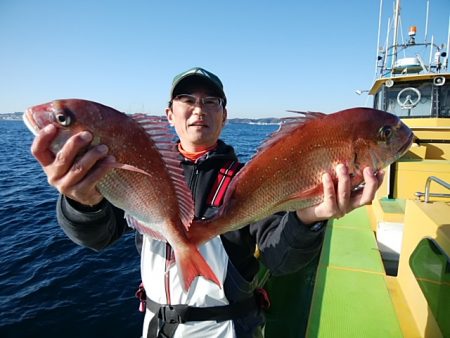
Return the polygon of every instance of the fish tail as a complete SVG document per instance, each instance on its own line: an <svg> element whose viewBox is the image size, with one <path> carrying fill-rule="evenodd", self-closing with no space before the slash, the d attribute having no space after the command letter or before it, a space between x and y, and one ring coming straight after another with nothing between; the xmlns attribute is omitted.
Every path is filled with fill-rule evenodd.
<svg viewBox="0 0 450 338"><path fill-rule="evenodd" d="M217 223L211 220L194 220L191 224L187 234L190 243L192 243L197 246L198 246L213 238L217 236L221 233L220 228Z"/></svg>
<svg viewBox="0 0 450 338"><path fill-rule="evenodd" d="M184 290L186 293L189 289L194 279L198 276L202 276L207 279L217 284L221 289L222 287L220 282L213 271L199 251L195 245L189 245L187 249L176 250L175 255L178 267L179 272L181 276L181 282Z"/></svg>

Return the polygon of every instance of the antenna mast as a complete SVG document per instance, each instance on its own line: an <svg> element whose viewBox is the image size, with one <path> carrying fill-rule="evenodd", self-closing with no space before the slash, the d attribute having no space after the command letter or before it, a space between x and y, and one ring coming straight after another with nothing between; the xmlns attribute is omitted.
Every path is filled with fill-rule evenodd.
<svg viewBox="0 0 450 338"><path fill-rule="evenodd" d="M397 54L398 34L399 19L400 11L400 0L397 0L396 3L395 13L394 22L394 28L393 45L393 49L392 62L391 69L394 69L394 65L396 61Z"/></svg>
<svg viewBox="0 0 450 338"><path fill-rule="evenodd" d="M449 23L448 34L447 47L447 51L445 65L444 65L447 70L448 68L449 60L450 44L450 15L449 17Z"/></svg>
<svg viewBox="0 0 450 338"><path fill-rule="evenodd" d="M429 0L427 0L426 14L425 31L425 37L424 42L427 42L428 28L429 11Z"/></svg>
<svg viewBox="0 0 450 338"><path fill-rule="evenodd" d="M379 18L378 23L378 27L377 46L376 56L377 56L375 63L375 79L377 75L377 73L379 60L380 46L380 41L381 25L381 21L383 4L383 0L380 0Z"/></svg>

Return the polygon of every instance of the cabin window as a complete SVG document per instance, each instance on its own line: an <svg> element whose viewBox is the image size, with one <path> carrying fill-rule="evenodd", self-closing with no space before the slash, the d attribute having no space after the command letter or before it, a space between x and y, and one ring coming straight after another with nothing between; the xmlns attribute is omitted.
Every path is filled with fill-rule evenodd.
<svg viewBox="0 0 450 338"><path fill-rule="evenodd" d="M418 82L402 82L396 84L392 87L388 87L384 86L374 97L374 108L391 112L400 117L450 117L450 83L446 83L442 86L435 86L430 82L422 82L418 87Z"/></svg>
<svg viewBox="0 0 450 338"><path fill-rule="evenodd" d="M436 88L440 88L437 90L439 97L438 95L439 100L438 105L439 103L439 116L442 117L450 117L450 84L447 84L447 81L444 86L438 87Z"/></svg>
<svg viewBox="0 0 450 338"><path fill-rule="evenodd" d="M411 255L409 262L411 269L422 291L444 337L450 337L450 270L450 257L439 246L434 239L424 238L419 243Z"/></svg>
<svg viewBox="0 0 450 338"><path fill-rule="evenodd" d="M416 81L413 87L413 83L399 83L398 85L388 88L386 86L384 90L385 94L384 105L385 103L385 110L393 113L401 117L428 117L432 116L432 84L425 82L418 86Z"/></svg>

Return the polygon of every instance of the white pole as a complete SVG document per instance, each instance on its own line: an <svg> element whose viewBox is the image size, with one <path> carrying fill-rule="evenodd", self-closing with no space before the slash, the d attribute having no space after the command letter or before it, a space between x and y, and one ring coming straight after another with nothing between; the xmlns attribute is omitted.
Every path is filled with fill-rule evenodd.
<svg viewBox="0 0 450 338"><path fill-rule="evenodd" d="M399 15L400 9L400 0L397 0L396 2L395 15L394 31L393 42L393 50L392 61L391 70L392 68L393 70L397 55L398 34Z"/></svg>
<svg viewBox="0 0 450 338"><path fill-rule="evenodd" d="M444 68L447 69L448 69L449 60L450 44L450 17L449 15L449 20L448 37L447 44L446 59L444 64Z"/></svg>
<svg viewBox="0 0 450 338"><path fill-rule="evenodd" d="M383 67L382 71L384 71L386 69L388 60L388 54L389 42L390 28L391 22L391 18L388 18L387 32L386 36L385 49L385 56L383 62Z"/></svg>
<svg viewBox="0 0 450 338"><path fill-rule="evenodd" d="M379 16L378 25L378 31L377 42L377 46L376 55L377 57L375 61L375 79L377 75L378 65L378 58L380 49L380 43L381 25L381 20L383 4L383 0L380 0ZM385 56L386 58L386 55Z"/></svg>
<svg viewBox="0 0 450 338"><path fill-rule="evenodd" d="M429 66L431 65L432 61L433 53L434 41L434 37L432 34L431 38L430 53L429 62Z"/></svg>
<svg viewBox="0 0 450 338"><path fill-rule="evenodd" d="M429 0L427 0L426 16L425 31L425 42L427 41L428 27L429 11Z"/></svg>

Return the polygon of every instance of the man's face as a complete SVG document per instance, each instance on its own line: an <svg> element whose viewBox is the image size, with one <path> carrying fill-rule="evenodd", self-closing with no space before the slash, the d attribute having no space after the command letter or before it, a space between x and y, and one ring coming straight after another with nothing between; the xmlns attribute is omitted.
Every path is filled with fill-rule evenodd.
<svg viewBox="0 0 450 338"><path fill-rule="evenodd" d="M212 146L216 143L219 137L226 120L227 112L225 108L221 105L216 106L205 104L201 99L214 96L208 89L202 86L197 86L187 90L185 94L192 95L187 100L181 96L174 98L171 108L166 108L166 113L168 120L174 127L184 150L194 152L200 151Z"/></svg>

